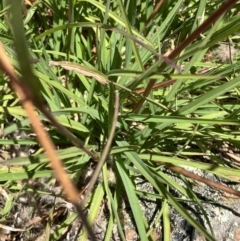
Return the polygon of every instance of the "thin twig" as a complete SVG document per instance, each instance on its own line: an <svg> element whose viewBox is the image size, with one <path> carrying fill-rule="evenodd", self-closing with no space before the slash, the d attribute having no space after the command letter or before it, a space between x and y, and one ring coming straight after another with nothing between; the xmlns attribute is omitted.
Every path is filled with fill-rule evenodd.
<svg viewBox="0 0 240 241"><path fill-rule="evenodd" d="M29 118L31 122L32 127L37 136L39 142L44 149L48 157L55 174L61 185L67 197L75 206L77 210L78 214L90 235L93 240L96 240L93 231L84 214L83 209L78 199L78 193L75 187L71 181L67 173L64 168L64 167L57 154L55 145L49 137L41 122L36 114L32 99L32 95L30 89L21 82L18 79L11 64L9 59L6 54L3 46L0 41L0 66L5 73L10 77L10 81L15 91L18 95L22 103L23 108L25 109Z"/></svg>
<svg viewBox="0 0 240 241"><path fill-rule="evenodd" d="M112 142L114 137L116 126L117 121L118 117L119 105L119 93L120 92L116 91L115 96L115 102L114 115L111 129L108 140L104 148L101 156L99 160L96 168L90 182L88 186L87 192L86 192L84 200L82 202L82 206L84 206L91 191L94 186L101 171L103 165L109 153Z"/></svg>
<svg viewBox="0 0 240 241"><path fill-rule="evenodd" d="M150 21L154 18L157 13L162 5L164 1L165 0L160 0L156 5L153 11L149 17L146 21L144 28L144 30L145 30Z"/></svg>
<svg viewBox="0 0 240 241"><path fill-rule="evenodd" d="M206 184L207 185L220 190L236 196L240 197L240 192L231 188L221 184L208 179L204 177L202 177L198 175L188 171L183 168L176 166L172 164L166 164L165 167L176 173L178 173L190 178Z"/></svg>

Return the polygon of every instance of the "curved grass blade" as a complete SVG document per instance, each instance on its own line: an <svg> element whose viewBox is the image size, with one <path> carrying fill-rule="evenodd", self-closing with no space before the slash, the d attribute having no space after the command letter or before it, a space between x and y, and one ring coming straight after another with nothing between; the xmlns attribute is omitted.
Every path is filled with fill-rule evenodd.
<svg viewBox="0 0 240 241"><path fill-rule="evenodd" d="M134 187L130 179L121 163L122 162L116 162L117 169L120 175L124 186L127 193L128 198L134 217L140 238L140 240L148 240L145 227L144 225L143 218L144 216L139 204L138 199L135 193Z"/></svg>

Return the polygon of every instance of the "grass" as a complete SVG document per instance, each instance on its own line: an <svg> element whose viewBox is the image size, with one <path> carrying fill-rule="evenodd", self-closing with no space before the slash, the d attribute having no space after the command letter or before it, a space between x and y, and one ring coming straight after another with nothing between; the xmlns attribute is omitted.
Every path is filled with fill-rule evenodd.
<svg viewBox="0 0 240 241"><path fill-rule="evenodd" d="M209 220L204 210L201 198L192 192L191 185L185 185L177 182L169 171L182 178L183 183L191 183L192 179L206 183L210 186L240 196L238 192L230 188L226 189L219 183L215 185L183 168L194 167L228 180L235 181L234 177L240 177L239 164L235 158L228 160L222 153L222 146L228 145L228 152L239 148L239 57L236 51L239 47L239 1L223 15L216 18L201 34L198 27L222 6L222 1L164 1L160 7L153 1L120 0L116 1L44 1L22 2L22 16L19 8L11 9L9 0L1 3L0 39L18 75L26 86L31 90L34 102L44 100L52 114L61 125L65 127L80 140L88 151L102 157L102 174L86 201L89 212L88 219L90 224L94 223L104 202L109 214L106 227L105 240L111 240L114 224L117 225L118 234L122 240L126 240L126 228L123 224L119 212L123 199L128 203L139 240L154 240L153 230L154 222L162 221L163 231L163 240L170 240L171 227L169 210L173 208L182 215L185 220L209 240L215 240ZM0 110L2 135L0 142L3 152L7 145L34 146L35 153L31 156L13 158L3 162L11 171L4 167L0 169L0 180L10 199L3 204L2 222L7 219L18 199L14 193L23 192L27 189L20 180L27 179L52 177L52 171L43 149L37 145L38 141L31 128L28 114L23 109L13 90L7 85L8 77L1 72L0 80L1 98ZM39 116L57 148L58 155L65 165L67 171L75 183L84 182L83 174L93 161L86 152L76 147L49 119L39 112ZM94 79L75 70L67 70L62 66L49 66L49 61L67 61L69 66L74 62L88 67L96 74L103 76L110 81L109 85L103 85ZM69 227L76 218L76 214L70 213L54 231L50 233L52 216L50 212L46 232L46 240L59 240L65 227ZM160 209L152 223L149 223L140 204L141 196L153 197L159 204ZM189 214L185 207L183 198L195 202L200 208L209 225L208 230ZM154 193L147 193L137 187L136 180L139 176L153 187ZM117 127L110 148L105 148L106 159L102 155L113 126ZM18 139L13 136L17 130L29 134L23 139ZM87 240L87 233L85 228L77 240ZM119 106L117 119L113 116L118 102ZM115 175L114 182L109 181L113 169ZM146 89L151 90L142 98L142 92ZM116 92L120 94L116 103ZM191 33L197 33L191 40ZM31 65L26 58L28 53ZM171 58L163 58L163 54Z"/></svg>

